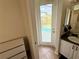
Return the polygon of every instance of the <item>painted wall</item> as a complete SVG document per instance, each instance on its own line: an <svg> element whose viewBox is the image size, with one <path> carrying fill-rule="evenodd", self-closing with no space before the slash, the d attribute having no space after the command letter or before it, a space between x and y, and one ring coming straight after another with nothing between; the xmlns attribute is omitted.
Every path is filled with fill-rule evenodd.
<svg viewBox="0 0 79 59"><path fill-rule="evenodd" d="M22 18L20 9L19 0L0 0L0 42L1 42L12 39L18 37L26 35L25 34L24 22Z"/></svg>
<svg viewBox="0 0 79 59"><path fill-rule="evenodd" d="M22 13L21 12L19 0L0 0L0 43L6 41L14 39L20 37L25 36L25 28L24 19L22 17ZM15 48L13 47L17 46L21 44L25 44L23 42L23 38L20 42L20 40L16 40L9 42L1 44L0 45L0 52L5 51L8 49ZM22 51L24 50L24 45L23 48L21 47L17 49L13 49L11 52L11 50L6 52L7 53L3 53L0 55L0 59L6 59L7 57L11 57L12 55ZM20 56L17 56L19 58L23 58L21 56L27 55L25 53L24 54L20 54ZM16 57L14 59L18 59Z"/></svg>
<svg viewBox="0 0 79 59"><path fill-rule="evenodd" d="M35 24L33 23L32 25L32 20L34 23L33 19L34 21L34 14L32 13L34 10L30 9L31 7L32 5L33 7L32 0L0 0L0 42L6 41L17 37L23 36L27 36L29 40L30 46L32 47L30 47L32 52L32 56L36 58L33 58L33 59L37 58L35 59L38 59L36 55L37 52L34 52L37 50L35 46L35 41L34 40L36 39L36 35L37 34L32 32L34 31L35 32L36 31L35 27L33 30L33 27ZM31 11L32 10L32 12Z"/></svg>

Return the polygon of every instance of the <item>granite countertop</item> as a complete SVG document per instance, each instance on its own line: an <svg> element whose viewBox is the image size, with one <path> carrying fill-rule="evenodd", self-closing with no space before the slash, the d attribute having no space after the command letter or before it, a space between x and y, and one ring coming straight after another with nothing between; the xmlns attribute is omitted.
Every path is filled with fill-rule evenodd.
<svg viewBox="0 0 79 59"><path fill-rule="evenodd" d="M61 40L64 40L73 44L78 45L79 45L78 43L73 42L68 39L68 35L62 35L61 38Z"/></svg>

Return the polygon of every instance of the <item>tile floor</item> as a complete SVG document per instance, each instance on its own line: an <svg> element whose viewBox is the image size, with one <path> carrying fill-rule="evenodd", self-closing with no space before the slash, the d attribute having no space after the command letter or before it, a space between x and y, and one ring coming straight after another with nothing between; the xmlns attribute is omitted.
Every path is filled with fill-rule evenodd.
<svg viewBox="0 0 79 59"><path fill-rule="evenodd" d="M39 46L39 59L58 59L58 57L54 52L53 48L45 46Z"/></svg>

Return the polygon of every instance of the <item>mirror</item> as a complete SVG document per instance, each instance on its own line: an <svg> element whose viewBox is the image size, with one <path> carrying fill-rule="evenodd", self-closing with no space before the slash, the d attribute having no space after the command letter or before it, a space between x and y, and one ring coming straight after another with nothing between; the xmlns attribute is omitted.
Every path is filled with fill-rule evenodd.
<svg viewBox="0 0 79 59"><path fill-rule="evenodd" d="M76 4L67 9L65 21L65 25L71 25L72 29L70 30L74 33L78 33L79 35L79 3Z"/></svg>
<svg viewBox="0 0 79 59"><path fill-rule="evenodd" d="M71 11L71 9L69 8L67 8L66 13L65 24L65 25L69 25L70 23Z"/></svg>
<svg viewBox="0 0 79 59"><path fill-rule="evenodd" d="M79 33L79 4L75 4L77 5L72 6L72 10L70 23L72 28L72 32L75 33Z"/></svg>

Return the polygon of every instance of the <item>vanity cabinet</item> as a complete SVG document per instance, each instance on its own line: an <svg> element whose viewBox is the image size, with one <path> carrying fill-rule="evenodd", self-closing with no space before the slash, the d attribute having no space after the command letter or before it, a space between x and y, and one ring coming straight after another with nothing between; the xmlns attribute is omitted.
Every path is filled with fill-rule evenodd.
<svg viewBox="0 0 79 59"><path fill-rule="evenodd" d="M71 58L73 53L73 48L72 50L73 44L70 43L63 40L61 40L61 44L60 51L61 54L68 58Z"/></svg>
<svg viewBox="0 0 79 59"><path fill-rule="evenodd" d="M79 59L79 46L76 46L76 54L75 52L76 56L76 59Z"/></svg>
<svg viewBox="0 0 79 59"><path fill-rule="evenodd" d="M61 40L60 53L66 57L66 58L71 59L79 59L79 46L76 45L72 43L62 40Z"/></svg>

